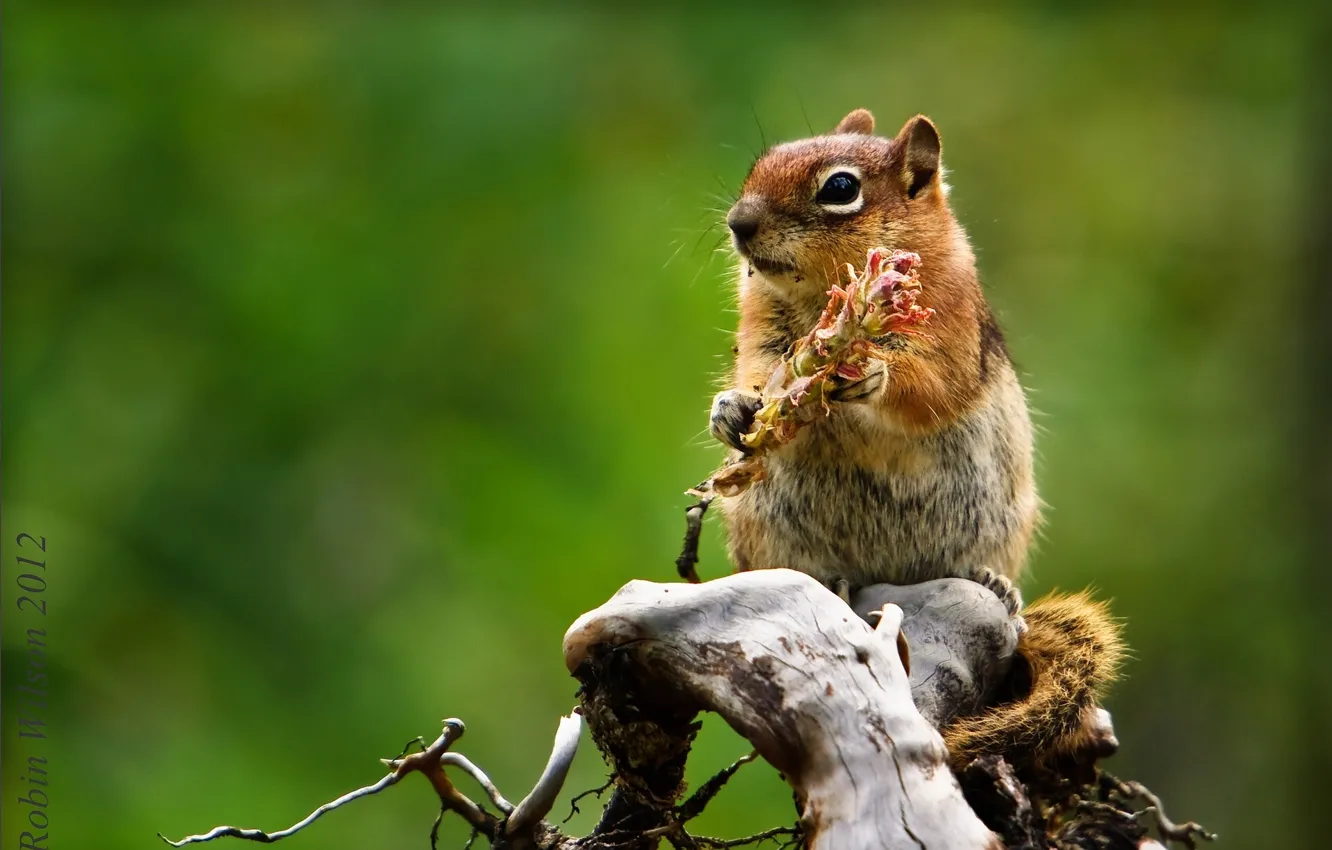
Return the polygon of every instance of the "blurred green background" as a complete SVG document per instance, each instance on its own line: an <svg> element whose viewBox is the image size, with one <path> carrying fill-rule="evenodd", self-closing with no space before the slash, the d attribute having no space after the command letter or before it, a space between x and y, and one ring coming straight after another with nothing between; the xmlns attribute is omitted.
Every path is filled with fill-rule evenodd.
<svg viewBox="0 0 1332 850"><path fill-rule="evenodd" d="M1176 818L1199 818L1234 847L1324 847L1308 809L1332 722L1312 700L1330 664L1317 649L1327 598L1306 591L1316 521L1305 506L1300 346L1310 121L1309 16L1285 10L1066 13L1036 1L999 13L754 7L649 13L210 3L116 8L16 0L5 5L4 92L4 847L17 847L16 755L50 756L53 840L59 847L142 848L223 822L275 829L381 772L377 761L454 714L470 725L460 747L515 798L534 781L575 688L559 656L564 628L631 578L672 580L687 486L703 478L722 454L706 435L706 412L735 321L729 256L716 251L721 213L762 143L827 130L851 107L873 108L885 133L921 110L940 124L954 197L1039 416L1039 476L1049 520L1026 593L1094 586L1124 619L1135 657L1109 701L1124 748L1109 767L1160 792ZM14 534L49 538L50 741L16 739L14 690L24 674L23 631L39 622L14 610ZM336 814L288 844L293 848L425 847L436 806L424 781ZM716 802L700 826L727 836L793 821L790 795L767 766L750 766ZM714 717L691 764L697 782L748 749ZM599 785L605 770L586 740L567 791ZM726 571L716 523L705 537L703 573ZM467 833L450 820L441 847L460 846Z"/></svg>

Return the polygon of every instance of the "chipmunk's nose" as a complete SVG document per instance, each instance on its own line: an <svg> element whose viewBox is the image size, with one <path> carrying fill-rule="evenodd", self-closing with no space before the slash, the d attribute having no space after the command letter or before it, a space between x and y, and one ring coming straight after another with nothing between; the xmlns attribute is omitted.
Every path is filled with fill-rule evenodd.
<svg viewBox="0 0 1332 850"><path fill-rule="evenodd" d="M739 243L743 243L753 238L759 230L761 217L761 208L756 202L750 199L741 199L729 212L727 218L727 225Z"/></svg>

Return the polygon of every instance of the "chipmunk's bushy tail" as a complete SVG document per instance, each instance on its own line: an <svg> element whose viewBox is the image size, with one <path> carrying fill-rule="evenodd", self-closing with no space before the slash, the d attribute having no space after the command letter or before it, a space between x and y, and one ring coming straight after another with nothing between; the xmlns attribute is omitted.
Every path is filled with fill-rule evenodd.
<svg viewBox="0 0 1332 850"><path fill-rule="evenodd" d="M1110 615L1107 606L1085 592L1066 595L1048 595L1022 611L1028 629L1019 641L1012 697L979 715L961 718L942 731L953 766L960 769L980 755L1001 755L1016 767L1043 768L1066 758L1082 761L1113 752L1114 740L1097 704L1105 689L1116 677L1124 652L1119 625Z"/></svg>

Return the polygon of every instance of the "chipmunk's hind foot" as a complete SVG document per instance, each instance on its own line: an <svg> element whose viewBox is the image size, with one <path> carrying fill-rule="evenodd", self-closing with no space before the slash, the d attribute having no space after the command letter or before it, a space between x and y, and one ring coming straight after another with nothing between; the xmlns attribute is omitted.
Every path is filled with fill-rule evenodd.
<svg viewBox="0 0 1332 850"><path fill-rule="evenodd" d="M1021 614L1023 607L1023 599L1020 591L1014 583L1007 577L987 567L980 567L975 570L969 578L985 587L995 594L1005 606L1011 618L1017 622L1019 636L1026 631L1026 624Z"/></svg>

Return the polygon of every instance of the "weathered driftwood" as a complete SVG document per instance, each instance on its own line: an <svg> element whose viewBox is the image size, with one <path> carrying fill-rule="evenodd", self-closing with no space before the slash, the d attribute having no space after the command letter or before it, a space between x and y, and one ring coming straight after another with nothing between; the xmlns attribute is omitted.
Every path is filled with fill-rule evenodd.
<svg viewBox="0 0 1332 850"><path fill-rule="evenodd" d="M800 572L774 570L739 574L698 585L630 583L604 605L584 615L568 630L564 645L567 667L586 681L594 676L587 669L615 653L618 674L639 683L657 681L661 690L652 695L677 716L705 709L719 714L781 772L796 792L805 841L813 850L927 846L933 848L994 848L1003 846L972 812L947 764L942 738L913 702L901 632L903 610L889 603L882 608L877 627L871 627L821 584ZM595 707L588 718L595 732L598 725Z"/></svg>
<svg viewBox="0 0 1332 850"><path fill-rule="evenodd" d="M917 710L938 729L958 716L978 712L999 689L1008 674L1018 645L1018 625L992 591L973 581L952 578L905 586L885 584L867 586L851 598L852 609L866 619L886 604L895 604L903 611L903 630L909 646L911 690Z"/></svg>
<svg viewBox="0 0 1332 850"><path fill-rule="evenodd" d="M273 833L225 826L172 843L177 846L229 836L268 843L301 831L328 812L391 787L411 772L424 775L440 797L440 813L430 834L433 847L442 816L454 812L495 847L524 850L655 850L664 840L674 847L709 850L781 838L791 845L840 850L879 848L1010 848L1014 850L1135 850L1151 846L1137 815L1151 813L1161 836L1192 846L1207 835L1195 824L1173 825L1148 790L1101 773L1091 788L1070 783L1065 798L1055 807L1033 797L1002 758L977 758L957 779L947 765L938 726L985 703L1010 668L1018 632L1004 605L986 587L952 578L908 587L867 587L852 599L852 608L805 574L775 570L740 574L697 585L631 582L605 604L579 618L564 637L565 662L580 684L578 710L561 722L547 767L533 790L513 805L479 767L451 748L463 735L463 722L450 719L432 744L418 738L420 751L385 761L391 773L318 809L293 827ZM800 823L740 839L712 839L690 834L688 828L749 755L685 796L684 766L703 711L718 713L780 771L795 791ZM573 838L545 820L562 788L584 722L613 773L611 797L591 835ZM475 780L499 814L481 808L453 785L451 771ZM1133 800L1146 800L1149 808L1138 812Z"/></svg>

